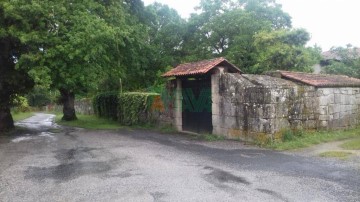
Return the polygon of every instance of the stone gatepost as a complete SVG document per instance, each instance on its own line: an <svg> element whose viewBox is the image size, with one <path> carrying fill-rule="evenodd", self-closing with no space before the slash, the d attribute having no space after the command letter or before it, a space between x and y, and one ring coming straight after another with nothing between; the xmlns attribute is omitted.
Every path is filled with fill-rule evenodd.
<svg viewBox="0 0 360 202"><path fill-rule="evenodd" d="M220 95L219 90L220 80L221 74L222 74L227 71L226 67L216 67L214 70L212 75L211 76L211 90L212 110L212 118L213 134L222 135L222 131L220 123L221 122L220 111Z"/></svg>
<svg viewBox="0 0 360 202"><path fill-rule="evenodd" d="M175 126L178 131L182 131L182 98L183 100L182 93L182 84L181 79L177 78L176 81L177 83L175 93L175 106L174 110L175 120Z"/></svg>

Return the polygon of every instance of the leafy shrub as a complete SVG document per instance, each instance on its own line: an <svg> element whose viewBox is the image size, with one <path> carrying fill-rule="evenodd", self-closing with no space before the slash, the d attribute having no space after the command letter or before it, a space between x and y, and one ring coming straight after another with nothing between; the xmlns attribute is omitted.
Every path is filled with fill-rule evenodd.
<svg viewBox="0 0 360 202"><path fill-rule="evenodd" d="M108 92L106 93L101 93L95 96L93 100L93 103L94 111L97 116L111 119L116 120L118 119L118 114L119 94L118 92Z"/></svg>
<svg viewBox="0 0 360 202"><path fill-rule="evenodd" d="M283 142L290 141L291 141L298 137L302 137L304 135L304 131L302 130L293 129L289 129L284 131L283 130L282 136L282 140Z"/></svg>
<svg viewBox="0 0 360 202"><path fill-rule="evenodd" d="M126 125L134 125L152 121L151 107L155 97L160 95L153 93L142 93L136 92L119 94L118 92L109 92L96 95L93 100L93 103L95 114L100 117L109 118L114 120L118 120L121 124Z"/></svg>
<svg viewBox="0 0 360 202"><path fill-rule="evenodd" d="M140 123L152 121L151 112L151 106L156 96L160 96L158 94L154 93L138 93L136 92L132 93L125 93L120 95L119 97L118 114L119 122L125 125L133 125L140 124Z"/></svg>
<svg viewBox="0 0 360 202"><path fill-rule="evenodd" d="M27 112L31 111L31 109L28 103L28 100L26 99L27 98L22 96L16 95L12 98L12 105L14 108L13 110L16 112Z"/></svg>

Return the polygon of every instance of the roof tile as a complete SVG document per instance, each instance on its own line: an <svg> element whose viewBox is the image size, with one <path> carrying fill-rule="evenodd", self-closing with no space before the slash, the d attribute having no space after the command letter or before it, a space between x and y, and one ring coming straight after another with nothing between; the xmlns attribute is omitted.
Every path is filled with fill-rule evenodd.
<svg viewBox="0 0 360 202"><path fill-rule="evenodd" d="M282 71L278 71L281 75L284 78L303 83L309 85L317 87L360 87L360 79L349 77L344 75L340 75L318 74L306 73L300 72Z"/></svg>
<svg viewBox="0 0 360 202"><path fill-rule="evenodd" d="M232 69L232 71L241 73L241 70L239 69L234 65L228 62L225 58L222 57L213 59L207 60L205 60L197 62L181 64L179 65L175 68L169 71L162 75L163 77L180 76L199 75L208 73L211 69L221 64L222 63L226 63L224 64Z"/></svg>

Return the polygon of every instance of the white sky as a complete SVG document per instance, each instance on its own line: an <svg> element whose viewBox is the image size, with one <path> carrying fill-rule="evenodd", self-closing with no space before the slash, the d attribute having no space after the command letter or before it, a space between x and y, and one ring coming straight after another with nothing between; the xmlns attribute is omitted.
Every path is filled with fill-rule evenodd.
<svg viewBox="0 0 360 202"><path fill-rule="evenodd" d="M298 28L304 28L311 34L312 38L308 45L312 45L317 44L325 51L329 49L333 46L344 46L350 43L355 46L360 47L360 0L277 0L277 2L283 5L283 10L289 13L292 18L293 27ZM200 0L143 0L146 6L156 1L168 5L177 10L180 15L185 18L189 17L190 13L195 12L193 8L199 4Z"/></svg>

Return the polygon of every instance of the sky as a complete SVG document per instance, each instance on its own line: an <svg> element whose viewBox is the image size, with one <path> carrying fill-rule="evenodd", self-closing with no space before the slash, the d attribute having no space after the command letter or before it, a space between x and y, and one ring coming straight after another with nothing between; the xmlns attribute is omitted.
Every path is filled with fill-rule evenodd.
<svg viewBox="0 0 360 202"><path fill-rule="evenodd" d="M277 0L278 3L282 4L284 11L290 14L294 28L305 28L311 35L311 39L308 45L312 46L316 44L321 47L324 52L335 46L341 46L345 47L348 44L352 44L353 46L360 47L360 22L360 0ZM184 18L188 18L191 13L195 12L194 7L199 4L200 0L143 0L146 6L156 1L163 4L166 4L177 10L180 15Z"/></svg>

